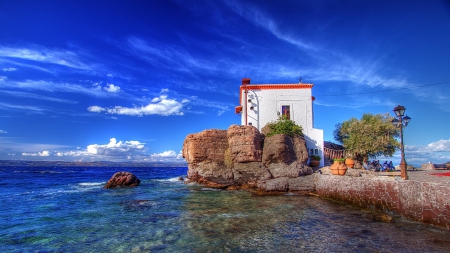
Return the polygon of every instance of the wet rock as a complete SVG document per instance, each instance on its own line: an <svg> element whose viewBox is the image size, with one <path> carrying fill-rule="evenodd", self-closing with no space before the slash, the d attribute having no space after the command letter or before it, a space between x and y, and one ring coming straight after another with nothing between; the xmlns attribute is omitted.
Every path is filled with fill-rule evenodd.
<svg viewBox="0 0 450 253"><path fill-rule="evenodd" d="M127 187L138 186L140 183L140 181L133 173L129 172L117 172L109 179L107 183L103 188Z"/></svg>

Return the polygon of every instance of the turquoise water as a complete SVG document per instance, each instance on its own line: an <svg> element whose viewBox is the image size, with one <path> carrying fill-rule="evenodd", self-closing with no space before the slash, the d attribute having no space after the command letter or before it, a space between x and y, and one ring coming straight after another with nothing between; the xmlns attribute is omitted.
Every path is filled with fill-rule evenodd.
<svg viewBox="0 0 450 253"><path fill-rule="evenodd" d="M377 222L374 213L316 197L290 194L279 196L259 196L245 191L227 191L207 189L197 185L188 185L178 181L177 177L185 175L187 168L63 168L9 167L0 169L0 252L450 252L450 234L448 230L402 219L397 216L394 223ZM135 188L105 189L101 188L116 171L132 171L141 181L141 185Z"/></svg>

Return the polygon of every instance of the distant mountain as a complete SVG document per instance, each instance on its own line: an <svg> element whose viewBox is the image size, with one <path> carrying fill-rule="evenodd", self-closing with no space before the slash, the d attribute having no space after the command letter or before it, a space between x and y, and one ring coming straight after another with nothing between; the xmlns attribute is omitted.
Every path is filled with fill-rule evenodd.
<svg viewBox="0 0 450 253"><path fill-rule="evenodd" d="M39 167L187 167L187 163L183 162L178 163L156 162L111 162L107 161L89 162L77 162L55 161L32 161L10 160L0 160L0 167L22 166Z"/></svg>

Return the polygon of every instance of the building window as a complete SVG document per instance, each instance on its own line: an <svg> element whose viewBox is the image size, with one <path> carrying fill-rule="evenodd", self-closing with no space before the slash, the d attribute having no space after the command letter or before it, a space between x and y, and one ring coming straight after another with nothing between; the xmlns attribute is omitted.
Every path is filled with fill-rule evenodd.
<svg viewBox="0 0 450 253"><path fill-rule="evenodd" d="M287 119L291 119L290 116L290 106L284 105L282 107L282 114L284 117L285 115Z"/></svg>

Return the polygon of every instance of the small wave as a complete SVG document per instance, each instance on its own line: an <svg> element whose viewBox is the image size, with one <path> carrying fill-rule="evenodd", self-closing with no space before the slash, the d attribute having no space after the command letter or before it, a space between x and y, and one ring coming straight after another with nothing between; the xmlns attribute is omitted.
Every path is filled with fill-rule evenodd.
<svg viewBox="0 0 450 253"><path fill-rule="evenodd" d="M173 177L175 178L163 179L156 179L156 181L165 182L173 182L184 181L184 178L182 177Z"/></svg>
<svg viewBox="0 0 450 253"><path fill-rule="evenodd" d="M79 186L98 186L103 185L106 183L104 182L84 182L82 183L78 183Z"/></svg>

